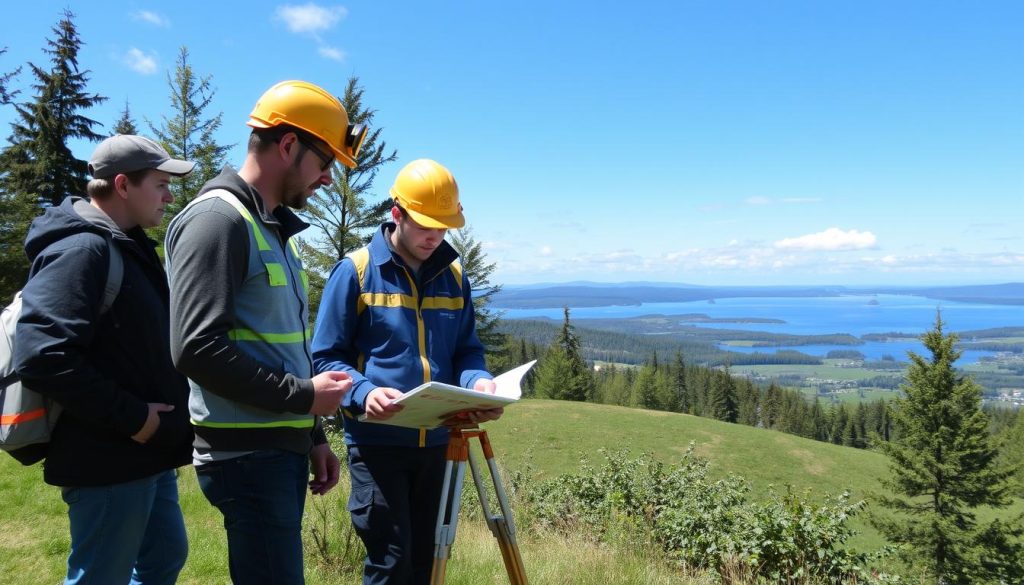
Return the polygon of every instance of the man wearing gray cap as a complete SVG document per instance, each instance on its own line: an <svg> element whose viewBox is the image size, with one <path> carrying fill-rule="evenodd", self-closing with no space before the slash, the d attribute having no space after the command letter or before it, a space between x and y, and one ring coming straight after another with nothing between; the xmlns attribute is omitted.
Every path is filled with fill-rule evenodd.
<svg viewBox="0 0 1024 585"><path fill-rule="evenodd" d="M26 240L26 252L32 264L16 334L15 367L24 385L48 397L63 409L45 451L44 482L60 487L68 509L71 536L66 583L143 584L173 584L187 557L187 541L178 498L175 468L190 462L192 433L187 410L188 382L172 365L169 343L169 292L165 273L152 241L142 229L160 224L166 206L174 200L169 188L171 177L190 173L195 163L173 159L156 142L139 136L119 135L101 142L89 161L88 199L71 196L33 221ZM116 297L104 312L105 288L118 281L114 274L121 275Z"/></svg>

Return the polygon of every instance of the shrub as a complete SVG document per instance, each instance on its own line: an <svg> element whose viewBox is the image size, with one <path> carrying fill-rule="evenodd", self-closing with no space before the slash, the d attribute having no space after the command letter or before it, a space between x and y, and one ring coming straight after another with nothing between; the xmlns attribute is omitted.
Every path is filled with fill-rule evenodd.
<svg viewBox="0 0 1024 585"><path fill-rule="evenodd" d="M718 481L708 478L709 461L694 455L692 443L677 465L664 465L645 454L630 460L628 451L602 452L606 461L597 469L584 462L579 474L570 474L533 486L525 484L523 498L530 507L533 520L557 530L592 534L594 538L609 541L626 537L655 543L670 560L687 572L711 571L730 581L738 575L745 581L768 583L792 583L889 582L890 577L871 573L868 566L876 557L844 548L845 541L854 534L847 521L865 507L864 501L852 501L848 491L817 506L788 490L782 495L771 493L766 502L748 502L749 483L734 474Z"/></svg>

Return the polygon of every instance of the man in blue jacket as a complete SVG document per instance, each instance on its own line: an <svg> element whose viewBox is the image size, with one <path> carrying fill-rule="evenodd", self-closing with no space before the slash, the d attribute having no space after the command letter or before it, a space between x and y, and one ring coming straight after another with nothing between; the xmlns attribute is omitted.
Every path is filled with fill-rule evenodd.
<svg viewBox="0 0 1024 585"><path fill-rule="evenodd" d="M456 252L444 239L447 229L462 227L465 223L456 182L448 170L432 160L419 159L402 168L390 192L394 200L390 221L382 226L368 245L336 264L323 293L312 345L316 371L347 371L353 379L352 389L341 402L352 488L348 506L354 527L366 546L363 584L429 583L431 573L434 531L440 502L448 429L419 429L360 422L359 415L386 422L400 407L390 403L405 392L431 380L494 393L494 383L485 368L484 348L476 335L470 282L463 272ZM499 418L501 409L470 413L463 422L478 423Z"/></svg>
<svg viewBox="0 0 1024 585"><path fill-rule="evenodd" d="M186 560L187 546L174 469L189 462L193 434L188 420L186 379L174 369L169 344L169 293L163 266L143 228L159 226L166 206L174 200L168 187L171 177L190 173L195 163L172 159L157 143L139 136L119 135L100 143L89 162L88 200L71 196L32 223L25 247L32 264L17 328L15 367L25 386L43 394L63 407L46 452L44 481L62 488L62 497L67 504L71 536L66 583L173 584ZM110 246L116 246L123 260L122 285L110 310L100 316L111 256Z"/></svg>

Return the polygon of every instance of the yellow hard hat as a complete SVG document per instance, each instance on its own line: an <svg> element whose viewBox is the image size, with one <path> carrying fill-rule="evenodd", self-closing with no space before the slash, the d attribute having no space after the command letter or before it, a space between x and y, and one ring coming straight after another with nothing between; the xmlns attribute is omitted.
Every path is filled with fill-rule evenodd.
<svg viewBox="0 0 1024 585"><path fill-rule="evenodd" d="M284 123L312 134L327 144L341 163L350 168L357 166L356 158L366 134L366 126L349 124L348 114L339 100L321 87L307 82L291 80L275 84L260 97L250 115L247 125L254 128L271 128Z"/></svg>
<svg viewBox="0 0 1024 585"><path fill-rule="evenodd" d="M452 174L443 166L433 160L419 159L409 163L400 170L390 191L391 195L416 223L424 227L439 229L460 228L466 224L459 198L458 186Z"/></svg>

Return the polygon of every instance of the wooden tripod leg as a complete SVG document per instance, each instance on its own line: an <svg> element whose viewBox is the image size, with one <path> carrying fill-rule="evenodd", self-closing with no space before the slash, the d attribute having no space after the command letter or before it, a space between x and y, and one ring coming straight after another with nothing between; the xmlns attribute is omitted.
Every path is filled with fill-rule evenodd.
<svg viewBox="0 0 1024 585"><path fill-rule="evenodd" d="M465 476L465 467L468 462L487 524L498 543L511 585L528 585L525 569L516 538L514 522L506 493L502 484L486 432L478 429L464 431L452 429L446 456L447 460L442 489L442 497L435 534L435 550L430 585L444 585L447 561L456 533L461 494ZM495 490L501 513L492 515L482 478L469 451L468 440L473 437L479 438Z"/></svg>
<svg viewBox="0 0 1024 585"><path fill-rule="evenodd" d="M466 458L468 454L468 442L460 431L453 430L446 455L446 464L442 487L441 498L435 532L435 550L430 582L431 585L444 585L446 576L446 564L456 535L462 488L464 482Z"/></svg>
<svg viewBox="0 0 1024 585"><path fill-rule="evenodd" d="M488 505L480 474L477 469L471 455L468 458L470 466L488 525L497 540L510 581L511 585L528 585L523 562L518 546L515 533L515 528L510 505L494 459L493 451L485 431L481 431L478 435L491 477L501 513L492 515Z"/></svg>

